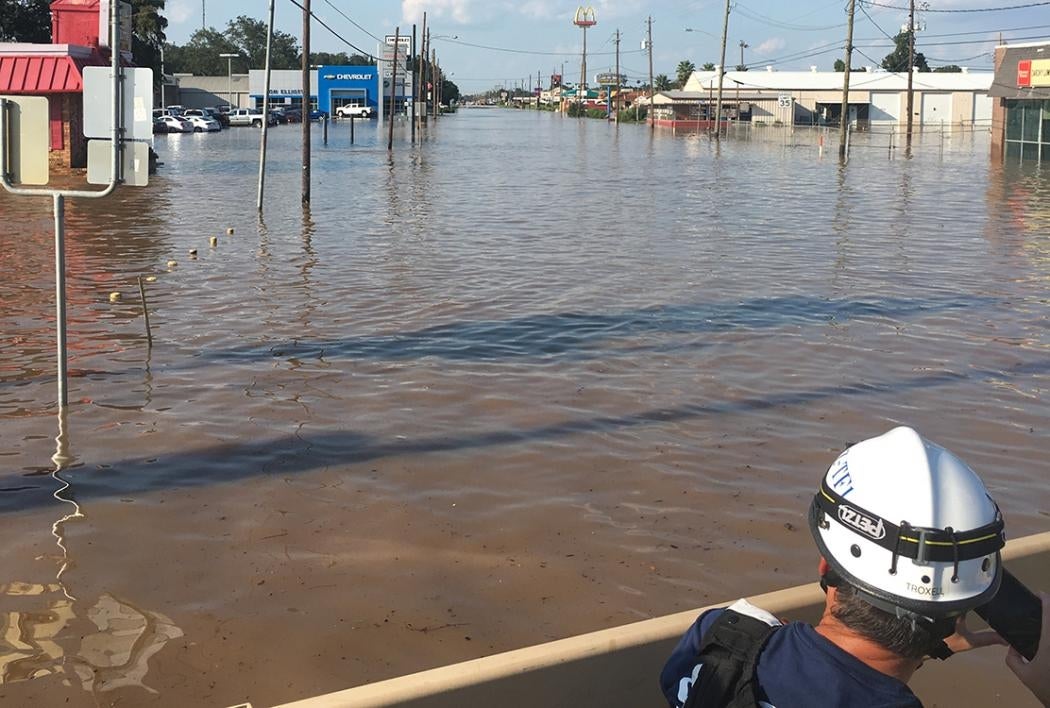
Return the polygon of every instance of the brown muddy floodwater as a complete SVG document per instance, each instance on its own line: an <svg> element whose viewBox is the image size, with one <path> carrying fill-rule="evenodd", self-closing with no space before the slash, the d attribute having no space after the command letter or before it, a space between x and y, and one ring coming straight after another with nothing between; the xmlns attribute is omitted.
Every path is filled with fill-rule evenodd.
<svg viewBox="0 0 1050 708"><path fill-rule="evenodd" d="M891 159L881 136L859 136L848 168L818 154L813 133L755 132L753 139L724 142L544 114L468 109L442 121L416 149L402 141L391 160L371 126L359 125L355 148L343 124L315 151L313 211L300 210L296 127L274 128L265 224L257 223L254 204L258 132L157 137L163 168L148 188L68 205L71 395L63 442L73 460L57 477L51 202L0 195L0 701L7 705L225 706L246 700L265 705L811 580L817 560L803 517L818 479L844 444L906 422L965 457L989 482L1014 537L1050 528L1046 459L1050 444L1050 175L1036 167L991 168L986 134L923 137L912 160ZM137 292L136 277L148 274L155 342L148 350Z"/></svg>

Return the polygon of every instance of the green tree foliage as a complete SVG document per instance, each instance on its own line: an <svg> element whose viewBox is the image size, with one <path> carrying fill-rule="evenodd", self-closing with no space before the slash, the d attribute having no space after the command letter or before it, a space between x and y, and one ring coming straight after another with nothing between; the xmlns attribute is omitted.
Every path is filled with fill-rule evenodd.
<svg viewBox="0 0 1050 708"><path fill-rule="evenodd" d="M47 43L51 42L51 18L48 0L0 0L0 42L14 42Z"/></svg>
<svg viewBox="0 0 1050 708"><path fill-rule="evenodd" d="M901 31L894 39L896 45L894 50L883 59L882 67L888 71L897 72L907 72L909 68L909 38L911 33L907 31ZM916 51L914 55L914 66L918 68L920 72L929 72L930 68L923 53Z"/></svg>
<svg viewBox="0 0 1050 708"><path fill-rule="evenodd" d="M455 83L448 79L444 79L442 82L441 91L441 99L443 103L450 104L459 100L461 95L459 87Z"/></svg>
<svg viewBox="0 0 1050 708"><path fill-rule="evenodd" d="M667 75L663 74L655 75L654 82L655 90L659 92L670 90L672 87L672 83Z"/></svg>
<svg viewBox="0 0 1050 708"><path fill-rule="evenodd" d="M952 64L939 67L933 69L933 73L962 73L962 67Z"/></svg>
<svg viewBox="0 0 1050 708"><path fill-rule="evenodd" d="M367 66L376 65L373 58L355 54L349 55L344 52L335 53L323 52L318 52L310 54L310 64L315 65L352 66Z"/></svg>
<svg viewBox="0 0 1050 708"><path fill-rule="evenodd" d="M683 60L676 66L676 82L679 88L683 88L689 78L696 69L695 64L688 60Z"/></svg>
<svg viewBox="0 0 1050 708"><path fill-rule="evenodd" d="M228 23L224 32L212 27L197 30L184 46L165 45L167 69L170 73L186 73L205 76L222 76L228 72L227 60L219 56L224 53L233 53L239 56L232 60L232 72L245 74L250 69L259 69L265 67L266 36L267 28L265 22L244 16L239 16ZM275 29L271 57L271 66L275 69L293 69L301 66L300 50L297 38L287 33Z"/></svg>
<svg viewBox="0 0 1050 708"><path fill-rule="evenodd" d="M132 52L136 66L153 69L154 83L158 85L161 79L161 68L160 53L166 39L165 32L168 22L162 14L166 0L131 0L132 8Z"/></svg>
<svg viewBox="0 0 1050 708"><path fill-rule="evenodd" d="M845 62L841 59L836 59L833 67L835 72L845 72Z"/></svg>
<svg viewBox="0 0 1050 708"><path fill-rule="evenodd" d="M707 62L702 65L702 71L715 71L716 65L712 62Z"/></svg>
<svg viewBox="0 0 1050 708"><path fill-rule="evenodd" d="M244 71L253 68L263 68L265 64L267 25L262 21L242 15L228 22L225 34L243 58L242 65ZM292 69L301 66L300 49L297 39L293 35L274 29L271 53L271 68L276 69Z"/></svg>

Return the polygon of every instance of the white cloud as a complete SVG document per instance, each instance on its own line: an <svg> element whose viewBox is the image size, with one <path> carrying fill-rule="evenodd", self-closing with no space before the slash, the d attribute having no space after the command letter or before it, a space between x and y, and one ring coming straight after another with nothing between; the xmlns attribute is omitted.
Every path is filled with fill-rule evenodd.
<svg viewBox="0 0 1050 708"><path fill-rule="evenodd" d="M184 23L194 15L194 11L195 5L191 7L188 0L169 0L165 9L165 15L171 24L178 25Z"/></svg>
<svg viewBox="0 0 1050 708"><path fill-rule="evenodd" d="M449 18L460 24L466 24L474 20L476 8L482 4L476 0L402 0L402 9L403 21L410 23L418 23L422 21L423 13L428 12L428 19Z"/></svg>
<svg viewBox="0 0 1050 708"><path fill-rule="evenodd" d="M777 37L773 37L764 41L755 48L755 52L764 56L780 51L786 46L786 42L783 38Z"/></svg>

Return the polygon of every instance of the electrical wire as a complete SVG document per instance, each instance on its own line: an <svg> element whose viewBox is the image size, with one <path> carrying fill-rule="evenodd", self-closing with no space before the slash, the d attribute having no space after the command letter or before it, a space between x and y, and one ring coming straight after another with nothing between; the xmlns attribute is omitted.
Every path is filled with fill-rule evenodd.
<svg viewBox="0 0 1050 708"><path fill-rule="evenodd" d="M1032 2L1008 6L980 8L959 8L949 9L923 8L922 12L951 14L972 13L980 13L1017 10L1050 5L1050 0L1039 2ZM873 0L861 0L861 5L867 3L868 5L897 10L908 11L913 9L907 6L900 6L887 4Z"/></svg>
<svg viewBox="0 0 1050 708"><path fill-rule="evenodd" d="M780 21L748 8L737 2L733 7L733 12L749 19L783 29L798 31L823 31L835 29L840 29L846 27L846 23L841 23L833 25L816 26L812 25L801 25Z"/></svg>
<svg viewBox="0 0 1050 708"><path fill-rule="evenodd" d="M373 39L378 42L382 43L383 40L359 24L336 6L329 0L325 0L326 4L327 4L346 20Z"/></svg>
<svg viewBox="0 0 1050 708"><path fill-rule="evenodd" d="M329 25L319 18L311 10L309 13L311 17L334 36L352 49L357 53L371 59L376 62L385 61L374 56L372 54L361 49L352 43L329 26ZM306 8L296 0L288 0L294 5L298 7L304 12L306 12Z"/></svg>
<svg viewBox="0 0 1050 708"><path fill-rule="evenodd" d="M581 52L560 52L538 51L504 48L466 42L449 38L440 38L434 37L433 40L441 41L468 47L500 52L530 55L557 56L566 56L575 57L580 56ZM597 56L614 56L617 52L588 52L588 57ZM621 51L620 55L636 54L640 54L648 51L643 49Z"/></svg>

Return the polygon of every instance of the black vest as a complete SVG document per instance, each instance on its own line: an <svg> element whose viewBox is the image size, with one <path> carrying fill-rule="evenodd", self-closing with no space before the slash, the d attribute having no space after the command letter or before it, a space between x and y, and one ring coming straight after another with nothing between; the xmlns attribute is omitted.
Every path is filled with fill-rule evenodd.
<svg viewBox="0 0 1050 708"><path fill-rule="evenodd" d="M697 660L701 667L697 681L692 687L683 708L756 708L759 700L759 689L756 673L758 657L770 636L778 627L732 610L725 610L704 635L701 642Z"/></svg>

